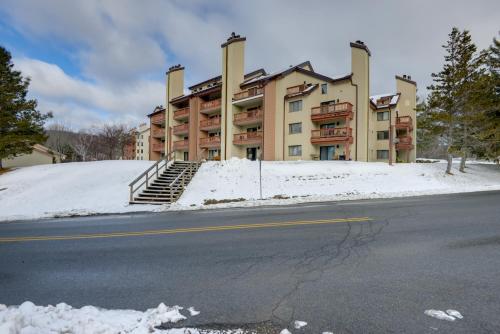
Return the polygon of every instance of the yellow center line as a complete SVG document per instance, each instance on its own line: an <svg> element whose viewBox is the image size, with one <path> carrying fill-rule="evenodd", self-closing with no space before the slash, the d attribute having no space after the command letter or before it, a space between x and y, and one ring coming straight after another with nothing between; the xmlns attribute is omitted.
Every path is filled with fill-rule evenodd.
<svg viewBox="0 0 500 334"><path fill-rule="evenodd" d="M219 226L196 227L188 228L165 229L157 230L150 230L131 232L118 232L94 234L60 235L52 236L37 236L15 237L8 237L0 238L0 243L35 241L64 240L87 239L102 238L125 237L139 236L160 235L183 233L221 231L229 230L250 229L265 228L310 225L329 224L351 222L363 222L373 220L368 217L355 217L353 218L341 218L320 220L298 221L267 223L247 224Z"/></svg>

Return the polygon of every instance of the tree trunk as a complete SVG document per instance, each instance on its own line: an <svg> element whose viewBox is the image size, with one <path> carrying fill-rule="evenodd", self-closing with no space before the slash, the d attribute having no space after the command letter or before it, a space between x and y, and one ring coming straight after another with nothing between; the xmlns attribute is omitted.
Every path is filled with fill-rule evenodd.
<svg viewBox="0 0 500 334"><path fill-rule="evenodd" d="M467 154L468 153L464 152L461 158L459 171L463 173L465 173L465 166L466 162Z"/></svg>
<svg viewBox="0 0 500 334"><path fill-rule="evenodd" d="M452 175L451 169L452 167L452 162L453 156L452 154L448 154L447 159L447 164L446 173Z"/></svg>

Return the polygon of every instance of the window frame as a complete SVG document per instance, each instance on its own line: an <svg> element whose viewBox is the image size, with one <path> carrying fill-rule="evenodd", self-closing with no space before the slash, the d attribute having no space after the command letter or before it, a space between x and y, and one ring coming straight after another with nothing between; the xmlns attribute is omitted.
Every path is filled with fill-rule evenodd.
<svg viewBox="0 0 500 334"><path fill-rule="evenodd" d="M378 150L376 151L377 156L377 160L385 160L389 159L389 150ZM381 157L380 158L379 153L382 153L383 152L387 153L387 156L385 157Z"/></svg>
<svg viewBox="0 0 500 334"><path fill-rule="evenodd" d="M302 145L289 145L288 148L288 156L302 156ZM292 150L297 149L298 151L296 152ZM294 154L295 153L297 154Z"/></svg>
<svg viewBox="0 0 500 334"><path fill-rule="evenodd" d="M302 99L300 100L290 101L289 104L289 112L298 112L302 111L303 107L303 101ZM294 110L296 109L291 107L296 104L300 106L300 108L296 110Z"/></svg>
<svg viewBox="0 0 500 334"><path fill-rule="evenodd" d="M390 115L389 111L380 111L382 112L377 112L377 121L388 121L390 119ZM384 118L385 115L387 115L387 118ZM382 117L380 117L378 116L382 115Z"/></svg>
<svg viewBox="0 0 500 334"><path fill-rule="evenodd" d="M389 138L389 131L387 130L383 130L381 131L377 131L377 140L388 140ZM384 133L383 138L380 138L379 135L380 133Z"/></svg>
<svg viewBox="0 0 500 334"><path fill-rule="evenodd" d="M324 95L328 94L328 84L326 83L322 83L321 86L321 94Z"/></svg>
<svg viewBox="0 0 500 334"><path fill-rule="evenodd" d="M295 122L293 123L289 123L289 133L287 134L291 135L296 134L301 134L302 132L302 122ZM299 131L293 132L292 131L292 126L296 125L295 126L299 125L297 126L299 126Z"/></svg>

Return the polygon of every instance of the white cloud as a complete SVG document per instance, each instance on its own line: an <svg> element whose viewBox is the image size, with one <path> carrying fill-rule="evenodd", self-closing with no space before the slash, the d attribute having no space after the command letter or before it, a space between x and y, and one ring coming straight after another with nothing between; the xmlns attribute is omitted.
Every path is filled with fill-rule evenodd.
<svg viewBox="0 0 500 334"><path fill-rule="evenodd" d="M431 81L430 73L440 70L442 62L442 46L453 26L470 29L474 40L481 49L487 47L498 32L498 15L500 2L492 0L477 2L458 0L452 3L427 0L416 2L389 1L375 4L371 1L350 2L277 0L236 1L226 0L205 2L199 0L103 1L93 0L67 1L3 0L0 12L6 13L15 28L29 38L45 40L67 46L86 81L68 76L59 69L42 64L24 66L39 75L32 83L44 98L53 103L75 99L84 108L98 108L114 114L137 116L164 102L160 82L150 81L151 77L162 78L167 67L179 62L186 66L186 86L220 73L221 59L220 45L232 31L246 36L246 70L263 67L271 71L309 59L317 71L329 75L348 73L350 69L349 41L362 39L372 51L371 64L372 93L394 90L394 74L409 73L419 84L420 93ZM42 68L58 77L57 85L64 82L66 86L58 86L40 72ZM131 107L117 111L118 100L123 97Z"/></svg>
<svg viewBox="0 0 500 334"><path fill-rule="evenodd" d="M57 118L78 127L83 123L87 125L100 121L109 121L133 125L144 120L146 114L150 112L154 106L163 103L164 95L164 85L160 82L144 80L138 80L126 86L115 87L100 83L95 83L74 78L67 75L61 68L56 65L29 58L14 59L15 66L26 76L32 78L29 90L31 95L38 98L40 110L46 112L52 110Z"/></svg>

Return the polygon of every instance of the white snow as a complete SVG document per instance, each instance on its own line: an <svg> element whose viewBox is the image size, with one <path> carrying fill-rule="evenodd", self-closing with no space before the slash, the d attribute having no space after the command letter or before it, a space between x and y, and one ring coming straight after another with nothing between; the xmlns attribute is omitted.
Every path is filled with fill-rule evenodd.
<svg viewBox="0 0 500 334"><path fill-rule="evenodd" d="M204 163L190 183L181 197L170 209L183 209L210 208L289 204L301 202L398 197L431 194L438 194L500 189L500 170L497 166L474 164L469 164L466 173L460 173L454 164L453 175L445 175L445 166L438 163L417 163L388 165L387 163L342 161L300 161L288 162L276 161L272 162L266 161L262 162L262 196L264 200L259 200L259 162L233 158L226 161ZM233 200L242 198L246 201L205 205L205 200Z"/></svg>
<svg viewBox="0 0 500 334"><path fill-rule="evenodd" d="M81 162L43 165L20 168L0 175L0 199L0 220L27 219L60 216L83 215L98 213L116 213L134 211L152 210L159 208L146 205L128 205L129 191L128 184L155 162L149 161L141 161L129 160L127 161L111 161Z"/></svg>
<svg viewBox="0 0 500 334"><path fill-rule="evenodd" d="M181 307L176 306L170 308L162 303L156 308L149 309L144 312L129 310L108 310L90 306L85 306L81 308L74 308L64 303L60 303L55 306L38 306L28 301L18 306L7 307L0 304L0 334L41 334L72 333L76 334L93 333L100 333L104 334L119 333L144 334L149 333L165 333L154 328L163 323L171 322L175 323L187 318L180 313Z"/></svg>
<svg viewBox="0 0 500 334"><path fill-rule="evenodd" d="M303 321L296 320L295 322L294 320L294 325L295 329L299 329L307 325L307 322Z"/></svg>
<svg viewBox="0 0 500 334"><path fill-rule="evenodd" d="M262 201L259 195L259 162L235 158L227 161L204 163L179 200L171 206L139 205L129 205L129 183L154 163L150 161L103 161L44 165L22 168L0 175L0 221L9 220L141 211L182 210L212 208L289 204L320 201L399 197L432 194L439 194L500 189L500 168L492 164L468 163L465 174L458 171L458 163L454 163L453 175L445 175L445 165L438 163L397 164L390 166L386 163L368 163L348 161L262 161ZM228 203L205 205L205 200L234 200Z"/></svg>
<svg viewBox="0 0 500 334"><path fill-rule="evenodd" d="M463 319L463 317L462 315L459 311L451 309L445 310L447 311L445 312L449 315L459 319Z"/></svg>
<svg viewBox="0 0 500 334"><path fill-rule="evenodd" d="M279 333L282 334L291 334L291 333L288 329L284 329Z"/></svg>
<svg viewBox="0 0 500 334"><path fill-rule="evenodd" d="M457 319L461 319L464 317L458 311L454 310L447 310L446 312L439 310L432 309L424 310L424 314L428 315L428 316L436 318L440 320L454 321Z"/></svg>
<svg viewBox="0 0 500 334"><path fill-rule="evenodd" d="M54 306L38 306L29 301L17 306L7 306L0 303L0 334L59 334L63 333L82 334L116 334L120 333L141 334L246 334L242 329L224 330L201 329L186 327L162 330L155 328L161 324L181 322L187 318L179 312L184 308L177 306L169 307L162 303L158 307L147 310L143 312L134 310L109 310L92 306L85 306L81 308L75 308L62 302Z"/></svg>
<svg viewBox="0 0 500 334"><path fill-rule="evenodd" d="M191 316L195 316L199 314L200 314L200 312L195 310L195 308L193 307L189 307L188 310L189 311Z"/></svg>

